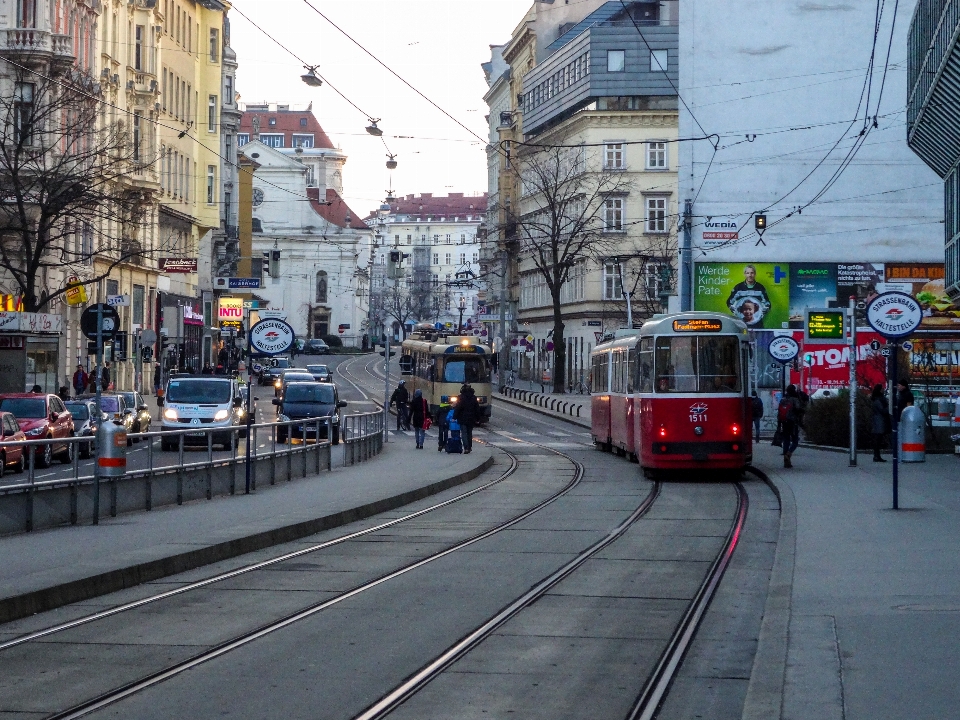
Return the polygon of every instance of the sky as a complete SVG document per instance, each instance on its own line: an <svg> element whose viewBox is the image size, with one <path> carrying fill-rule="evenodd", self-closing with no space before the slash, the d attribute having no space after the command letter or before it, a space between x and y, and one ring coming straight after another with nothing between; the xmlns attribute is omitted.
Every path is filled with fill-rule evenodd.
<svg viewBox="0 0 960 720"><path fill-rule="evenodd" d="M398 196L427 192L438 196L454 192L474 194L487 191L485 142L487 109L482 97L488 89L480 64L490 59L490 44L504 44L531 5L533 0L313 0L309 2L419 91L464 125L465 129L416 94L320 16L303 0L234 0L231 13L231 44L238 57L237 89L243 103L280 103L302 108L312 101L314 113L329 136L349 157L344 172L344 199L363 218L378 207L390 186ZM387 170L384 142L364 132L368 116L379 120L385 142L399 164L394 171ZM317 73L329 82L316 89L302 83L303 64L318 65ZM255 23L304 62L300 61L249 22ZM350 100L342 99L330 84Z"/></svg>

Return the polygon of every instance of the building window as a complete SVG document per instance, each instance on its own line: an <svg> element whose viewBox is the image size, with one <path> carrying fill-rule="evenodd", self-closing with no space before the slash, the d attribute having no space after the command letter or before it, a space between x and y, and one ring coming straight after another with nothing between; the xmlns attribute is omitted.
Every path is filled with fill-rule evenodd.
<svg viewBox="0 0 960 720"><path fill-rule="evenodd" d="M319 271L316 276L316 298L315 302L320 303L327 303L328 291L328 276L326 271Z"/></svg>
<svg viewBox="0 0 960 720"><path fill-rule="evenodd" d="M259 137L260 142L269 147L274 148L284 148L284 134L260 134Z"/></svg>
<svg viewBox="0 0 960 720"><path fill-rule="evenodd" d="M141 129L142 115L140 111L134 111L132 122L133 131L132 144L133 158L136 163L141 163Z"/></svg>
<svg viewBox="0 0 960 720"><path fill-rule="evenodd" d="M227 74L225 81L225 85L224 104L232 105L234 101L233 80L233 76Z"/></svg>
<svg viewBox="0 0 960 720"><path fill-rule="evenodd" d="M81 262L86 265L93 265L94 247L93 249L94 235L92 224L84 223L81 233Z"/></svg>
<svg viewBox="0 0 960 720"><path fill-rule="evenodd" d="M607 50L607 72L624 72L625 68L625 50Z"/></svg>
<svg viewBox="0 0 960 720"><path fill-rule="evenodd" d="M31 83L15 83L14 130L15 141L21 145L33 145L33 121L35 85Z"/></svg>
<svg viewBox="0 0 960 720"><path fill-rule="evenodd" d="M215 196L216 174L216 167L213 165L208 165L207 174L207 204L214 204L216 195Z"/></svg>
<svg viewBox="0 0 960 720"><path fill-rule="evenodd" d="M647 148L646 157L647 155L647 162L646 169L651 170L664 170L668 168L667 159L666 142L649 142L646 144Z"/></svg>
<svg viewBox="0 0 960 720"><path fill-rule="evenodd" d="M132 320L133 324L142 326L144 322L145 294L145 286L134 284L132 294Z"/></svg>
<svg viewBox="0 0 960 720"><path fill-rule="evenodd" d="M271 126L276 126L277 122L276 118L269 118L268 124Z"/></svg>
<svg viewBox="0 0 960 720"><path fill-rule="evenodd" d="M664 49L660 50L652 50L650 54L650 71L653 73L660 73L668 71L668 51Z"/></svg>
<svg viewBox="0 0 960 720"><path fill-rule="evenodd" d="M119 281L112 279L106 279L106 295L119 295Z"/></svg>
<svg viewBox="0 0 960 720"><path fill-rule="evenodd" d="M210 35L209 49L210 53L210 61L215 63L219 61L219 50L220 46L219 35L219 29L215 28L210 28Z"/></svg>
<svg viewBox="0 0 960 720"><path fill-rule="evenodd" d="M225 143L225 156L227 161L231 163L233 162L233 136L227 133L224 137Z"/></svg>
<svg viewBox="0 0 960 720"><path fill-rule="evenodd" d="M257 233L263 233L262 219L256 217L252 217L252 232Z"/></svg>
<svg viewBox="0 0 960 720"><path fill-rule="evenodd" d="M18 0L17 5L17 27L22 28L36 28L36 0Z"/></svg>
<svg viewBox="0 0 960 720"><path fill-rule="evenodd" d="M433 253L433 257L432 255L433 260L432 264L435 265L439 265L439 253Z"/></svg>
<svg viewBox="0 0 960 720"><path fill-rule="evenodd" d="M472 261L474 264L478 263L479 256L478 252L474 252L472 257Z"/></svg>
<svg viewBox="0 0 960 720"><path fill-rule="evenodd" d="M134 69L139 70L143 70L144 50L143 45L145 33L145 28L142 24L135 27Z"/></svg>
<svg viewBox="0 0 960 720"><path fill-rule="evenodd" d="M435 245L439 244L439 234L435 234L434 236L433 234L433 244Z"/></svg>
<svg viewBox="0 0 960 720"><path fill-rule="evenodd" d="M623 208L624 202L623 198L607 198L604 203L604 213L603 220L604 224L603 228L604 232L623 232Z"/></svg>
<svg viewBox="0 0 960 720"><path fill-rule="evenodd" d="M664 233L668 232L666 215L667 197L647 197L645 201L646 203L646 232L651 233Z"/></svg>
<svg viewBox="0 0 960 720"><path fill-rule="evenodd" d="M669 265L657 262L647 262L644 266L644 280L645 292L648 299L658 299L664 289L669 289Z"/></svg>
<svg viewBox="0 0 960 720"><path fill-rule="evenodd" d="M300 126L303 127L307 127L308 123L308 119L305 117L301 118L300 119Z"/></svg>
<svg viewBox="0 0 960 720"><path fill-rule="evenodd" d="M624 160L624 147L622 143L607 143L605 147L604 165L605 169L624 169L625 165Z"/></svg>
<svg viewBox="0 0 960 720"><path fill-rule="evenodd" d="M623 300L623 291L620 278L619 269L619 265L615 263L605 263L603 273L603 300Z"/></svg>
<svg viewBox="0 0 960 720"><path fill-rule="evenodd" d="M452 257L451 253L446 253L445 256L445 265L450 265L452 262Z"/></svg>
<svg viewBox="0 0 960 720"><path fill-rule="evenodd" d="M237 144L238 148L242 147L250 141L250 137L249 133L239 133L237 136Z"/></svg>
<svg viewBox="0 0 960 720"><path fill-rule="evenodd" d="M292 137L291 147L295 148L299 147L304 148L314 148L314 137L312 134L308 135L304 134L294 134Z"/></svg>
<svg viewBox="0 0 960 720"><path fill-rule="evenodd" d="M208 132L216 132L217 128L217 95L209 95L208 112Z"/></svg>

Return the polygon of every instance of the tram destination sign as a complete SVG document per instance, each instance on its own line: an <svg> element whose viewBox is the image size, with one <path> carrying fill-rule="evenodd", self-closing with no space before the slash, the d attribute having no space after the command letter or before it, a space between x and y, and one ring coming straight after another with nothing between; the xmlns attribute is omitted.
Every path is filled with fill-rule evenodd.
<svg viewBox="0 0 960 720"><path fill-rule="evenodd" d="M845 338L845 323L846 309L811 309L806 309L805 335L804 339L805 344L816 343L834 343L842 342Z"/></svg>
<svg viewBox="0 0 960 720"><path fill-rule="evenodd" d="M894 291L880 294L871 300L866 307L867 321L873 329L888 339L902 338L909 335L918 329L923 319L923 310L919 303L911 296L901 292Z"/></svg>
<svg viewBox="0 0 960 720"><path fill-rule="evenodd" d="M678 319L673 321L672 325L674 332L720 332L723 328L723 324L721 320L708 319L704 318L691 318L689 319Z"/></svg>

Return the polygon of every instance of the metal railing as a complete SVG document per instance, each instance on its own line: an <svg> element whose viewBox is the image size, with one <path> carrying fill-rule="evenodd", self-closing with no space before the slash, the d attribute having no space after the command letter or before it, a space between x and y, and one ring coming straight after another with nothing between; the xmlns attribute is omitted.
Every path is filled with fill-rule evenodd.
<svg viewBox="0 0 960 720"><path fill-rule="evenodd" d="M384 416L381 411L343 417L341 421L341 438L344 443L344 466L351 466L369 459L380 453L383 447L384 429Z"/></svg>

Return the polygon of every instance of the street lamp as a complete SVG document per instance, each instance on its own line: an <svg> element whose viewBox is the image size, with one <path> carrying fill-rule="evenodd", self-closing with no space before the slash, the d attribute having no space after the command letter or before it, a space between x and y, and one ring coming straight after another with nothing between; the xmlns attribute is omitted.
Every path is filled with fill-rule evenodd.
<svg viewBox="0 0 960 720"><path fill-rule="evenodd" d="M322 81L316 74L316 70L317 66L304 66L307 70L307 72L301 76L302 81L310 87L319 87L322 85Z"/></svg>
<svg viewBox="0 0 960 720"><path fill-rule="evenodd" d="M462 334L463 328L463 316L466 309L466 300L465 296L461 295L458 302L459 319L458 328L458 335Z"/></svg>
<svg viewBox="0 0 960 720"><path fill-rule="evenodd" d="M374 136L379 137L383 135L383 131L377 127L377 123L381 120L379 119L368 118L370 125L365 128L366 132Z"/></svg>

